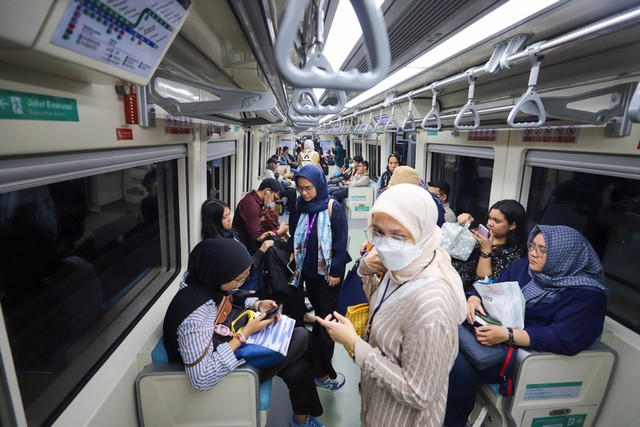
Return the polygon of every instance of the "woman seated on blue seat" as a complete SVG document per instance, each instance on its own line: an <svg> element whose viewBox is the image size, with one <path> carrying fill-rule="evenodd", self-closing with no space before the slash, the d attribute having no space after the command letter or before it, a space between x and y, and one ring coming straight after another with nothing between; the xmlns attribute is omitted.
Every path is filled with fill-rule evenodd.
<svg viewBox="0 0 640 427"><path fill-rule="evenodd" d="M178 292L168 307L163 326L163 339L170 361L183 363L190 383L197 390L206 391L243 363L245 359L238 359L234 352L244 345L249 336L264 329L278 319L258 316L250 321L228 341L218 340L218 335L213 335L218 304L224 295L237 291L248 277L251 263L251 257L243 244L233 239L208 239L200 242L191 252L188 263L188 270ZM310 333L305 328L294 328L286 358L273 367L258 369L261 382L278 375L283 379L289 389L289 395L294 413L289 421L292 427L302 426L322 427L314 417L322 414L322 406L318 396L312 372L312 363L307 350ZM236 293L233 304L243 306L263 313L277 306L274 301L243 297Z"/></svg>
<svg viewBox="0 0 640 427"><path fill-rule="evenodd" d="M452 264L461 277L465 290L471 289L474 282L488 277L494 279L508 266L513 262L526 256L526 213L524 207L517 200L507 199L496 202L490 209L487 218L487 227L490 233L487 238L476 230L470 230L477 241L477 245L466 261L452 259ZM459 224L471 223L475 220L469 213L462 213L457 218Z"/></svg>
<svg viewBox="0 0 640 427"><path fill-rule="evenodd" d="M568 355L574 355L590 347L598 338L602 332L609 292L603 283L604 275L602 265L591 245L578 231L566 226L537 225L530 234L528 241L528 259L517 260L499 275L498 281L518 281L526 301L525 314L525 328L509 330L503 326L489 325L476 328L476 336L481 345L492 345L507 343L520 347L527 347L533 350ZM446 427L463 427L474 406L477 385L499 382L498 371L501 365L479 371L459 352L449 378L449 389L445 422ZM471 290L467 303L467 320L472 324L475 320L475 310L486 315L477 292Z"/></svg>

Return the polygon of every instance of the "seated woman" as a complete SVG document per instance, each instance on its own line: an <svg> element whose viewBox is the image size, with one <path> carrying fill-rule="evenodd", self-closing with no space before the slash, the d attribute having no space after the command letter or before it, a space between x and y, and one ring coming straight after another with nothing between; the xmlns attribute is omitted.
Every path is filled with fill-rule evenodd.
<svg viewBox="0 0 640 427"><path fill-rule="evenodd" d="M524 208L518 201L506 199L497 202L490 208L487 221L487 227L490 233L487 238L475 230L470 230L478 243L474 250L466 261L452 259L452 264L461 276L465 290L472 289L473 282L488 277L494 279L510 264L518 259L526 257L526 213ZM458 224L472 223L474 219L469 213L464 213L458 216Z"/></svg>
<svg viewBox="0 0 640 427"><path fill-rule="evenodd" d="M535 350L567 355L574 355L590 347L602 332L609 292L603 284L603 269L597 255L587 240L578 231L566 226L537 225L531 232L528 243L528 259L519 260L510 265L499 277L499 281L518 281L526 301L525 312L525 329L510 329L501 326L489 325L476 328L476 336L482 345L492 345L506 343ZM450 376L445 423L448 427L464 427L475 401L476 385L500 382L498 372L501 365L483 370L478 370L459 352ZM486 315L477 292L471 290L467 303L467 320L472 324L475 320L475 310Z"/></svg>
<svg viewBox="0 0 640 427"><path fill-rule="evenodd" d="M163 326L163 337L170 361L183 363L190 383L197 390L206 392L237 367L244 363L244 359L238 359L233 353L246 343L246 339L254 333L262 330L274 322L274 318L266 319L264 315L254 318L228 341L213 339L214 325L217 313L216 305L224 295L239 289L249 274L252 259L243 244L232 239L207 239L197 244L189 256L188 270L178 292L168 307ZM314 418L323 412L312 374L312 363L307 350L309 342L309 332L303 328L294 328L286 358L273 367L259 369L260 382L278 375L283 379L289 389L289 395L294 414L289 421L292 427L302 426L318 427L322 425ZM234 303L263 313L277 306L274 301L239 297L235 296Z"/></svg>
<svg viewBox="0 0 640 427"><path fill-rule="evenodd" d="M400 154L394 153L388 157L388 164L386 170L379 178L377 182L376 193L376 198L380 196L381 192L388 186L392 175L396 167L400 165L401 158Z"/></svg>

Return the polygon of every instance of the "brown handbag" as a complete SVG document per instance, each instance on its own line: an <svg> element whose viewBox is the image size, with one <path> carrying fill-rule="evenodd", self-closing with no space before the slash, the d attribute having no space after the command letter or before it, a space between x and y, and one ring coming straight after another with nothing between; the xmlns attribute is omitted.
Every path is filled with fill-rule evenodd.
<svg viewBox="0 0 640 427"><path fill-rule="evenodd" d="M193 363L185 364L185 367L192 367L196 365L204 359L210 348L215 334L215 326L225 321L230 313L232 309L232 296L224 296L221 301L217 307L217 312L216 317L214 323L214 330L206 348L201 356Z"/></svg>

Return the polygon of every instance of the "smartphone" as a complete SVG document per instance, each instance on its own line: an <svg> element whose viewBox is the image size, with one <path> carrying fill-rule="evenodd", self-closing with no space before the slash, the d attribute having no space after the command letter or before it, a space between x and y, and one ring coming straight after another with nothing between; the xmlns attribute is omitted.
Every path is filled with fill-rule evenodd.
<svg viewBox="0 0 640 427"><path fill-rule="evenodd" d="M296 266L295 262L295 258L294 258L290 260L288 264L287 262L287 268L292 274L295 272Z"/></svg>
<svg viewBox="0 0 640 427"><path fill-rule="evenodd" d="M489 230L483 225L481 224L477 227L476 231L480 234L486 238L488 238L490 234Z"/></svg>
<svg viewBox="0 0 640 427"><path fill-rule="evenodd" d="M265 313L265 315L264 319L267 319L275 316L282 313L282 304L278 304L277 306L269 310Z"/></svg>

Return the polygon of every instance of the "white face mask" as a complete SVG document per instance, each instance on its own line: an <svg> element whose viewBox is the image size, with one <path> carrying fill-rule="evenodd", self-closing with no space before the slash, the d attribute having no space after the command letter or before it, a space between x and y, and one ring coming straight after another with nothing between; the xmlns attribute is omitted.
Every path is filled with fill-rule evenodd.
<svg viewBox="0 0 640 427"><path fill-rule="evenodd" d="M375 245L377 251L383 264L388 270L393 271L401 270L409 265L419 257L422 252L422 244L430 237L431 233L417 244L405 243L402 248L398 248L398 243L392 239L387 237L381 238L379 242Z"/></svg>

